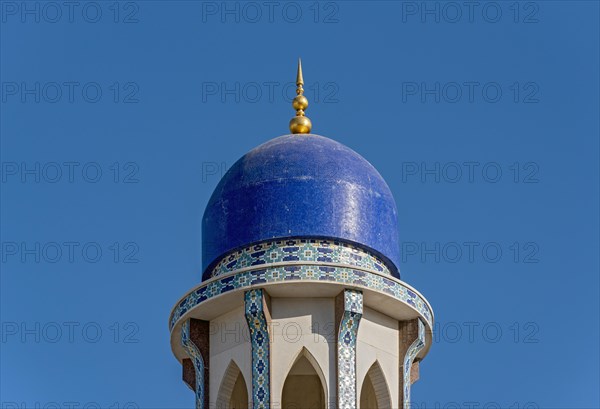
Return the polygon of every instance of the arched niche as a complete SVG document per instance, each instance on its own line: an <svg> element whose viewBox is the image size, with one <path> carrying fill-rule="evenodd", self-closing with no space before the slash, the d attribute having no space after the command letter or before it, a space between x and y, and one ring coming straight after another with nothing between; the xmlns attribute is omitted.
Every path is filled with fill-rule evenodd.
<svg viewBox="0 0 600 409"><path fill-rule="evenodd" d="M306 348L302 348L287 375L284 384L282 394L282 408L305 409L326 409L326 398L324 378L321 368L313 356Z"/></svg>
<svg viewBox="0 0 600 409"><path fill-rule="evenodd" d="M386 382L384 374L377 360L370 368L365 377L361 389L359 409L391 409L391 401L389 389Z"/></svg>
<svg viewBox="0 0 600 409"><path fill-rule="evenodd" d="M241 371L234 361L232 360L229 364L220 385L217 400L217 409L249 409L248 390L245 380Z"/></svg>

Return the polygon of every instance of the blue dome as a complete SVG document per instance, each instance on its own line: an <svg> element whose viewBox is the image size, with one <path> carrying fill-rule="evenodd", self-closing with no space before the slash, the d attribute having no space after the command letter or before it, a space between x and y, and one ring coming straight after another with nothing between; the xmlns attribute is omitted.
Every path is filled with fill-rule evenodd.
<svg viewBox="0 0 600 409"><path fill-rule="evenodd" d="M257 147L238 160L223 177L210 198L203 217L203 260L204 280L210 275L210 268L220 257L233 250L255 243L278 238L328 238L360 246L382 257L394 275L398 277L399 253L396 206L391 191L382 177L370 163L351 149L333 140L313 134L282 135Z"/></svg>

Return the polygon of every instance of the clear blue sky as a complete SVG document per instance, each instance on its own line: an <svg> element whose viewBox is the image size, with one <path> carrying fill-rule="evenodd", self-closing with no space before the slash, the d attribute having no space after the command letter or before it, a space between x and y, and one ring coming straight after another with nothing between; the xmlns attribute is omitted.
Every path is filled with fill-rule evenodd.
<svg viewBox="0 0 600 409"><path fill-rule="evenodd" d="M1 159L2 163L1 398L3 408L72 402L93 407L185 408L193 406L193 395L180 379L182 371L170 351L167 319L174 302L201 279L200 219L221 171L254 146L287 132L296 59L302 56L313 131L342 142L366 157L387 180L397 200L403 253L402 277L430 299L438 321L435 344L421 367L421 380L413 386L413 398L419 408L599 408L599 357L599 7L596 1L481 2L467 3L367 1L250 3L222 2L163 1L54 3L1 1Z"/></svg>

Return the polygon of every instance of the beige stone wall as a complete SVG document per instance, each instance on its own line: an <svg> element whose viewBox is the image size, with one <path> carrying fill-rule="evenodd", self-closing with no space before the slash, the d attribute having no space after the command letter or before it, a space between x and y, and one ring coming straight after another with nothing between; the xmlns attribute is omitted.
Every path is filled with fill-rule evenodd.
<svg viewBox="0 0 600 409"><path fill-rule="evenodd" d="M271 385L272 401L274 405L282 401L282 391L286 377L299 355L306 349L309 359L314 366L318 364L317 371L324 386L325 392L325 400L331 402L335 395L335 337L334 314L334 298L271 298L271 305L273 342L272 347L272 370Z"/></svg>
<svg viewBox="0 0 600 409"><path fill-rule="evenodd" d="M230 363L233 360L240 370L244 378L245 383L248 390L248 396L251 396L251 381L252 377L251 362L251 349L249 339L249 335L243 307L241 306L211 321L210 326L210 391L209 398L211 407L217 407L217 400L220 387Z"/></svg>
<svg viewBox="0 0 600 409"><path fill-rule="evenodd" d="M398 407L399 369L400 362L398 356L399 347L398 326L398 321L384 315L368 307L364 307L363 317L360 323L358 334L357 353L357 386L360 400L360 395L363 383L367 373L375 362L378 362L385 379L379 378L379 383L383 382L387 385L379 385L377 380L373 379L374 387L378 392L387 387L391 399L392 407Z"/></svg>
<svg viewBox="0 0 600 409"><path fill-rule="evenodd" d="M271 321L271 397L274 407L282 408L284 383L293 366L290 381L298 385L305 384L312 387L323 383L324 402L336 402L336 366L336 334L334 298L283 298L271 297L270 303ZM380 367L370 373L373 393L379 397L385 395L391 400L391 407L399 408L399 348L398 321L365 306L358 333L357 354L357 389L359 403L364 380L376 361ZM249 396L251 396L251 347L243 308L241 306L211 321L210 350L210 405L216 405L220 386L232 359L237 364L244 378ZM312 367L316 368L316 374L311 372ZM297 362L301 364L294 367Z"/></svg>

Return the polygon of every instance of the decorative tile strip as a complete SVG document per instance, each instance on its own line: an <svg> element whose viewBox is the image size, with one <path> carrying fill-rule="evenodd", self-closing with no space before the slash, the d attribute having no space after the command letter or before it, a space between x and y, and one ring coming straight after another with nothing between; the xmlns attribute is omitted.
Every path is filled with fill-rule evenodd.
<svg viewBox="0 0 600 409"><path fill-rule="evenodd" d="M382 292L410 306L422 315L430 326L432 326L432 312L426 301L419 295L398 280L380 275L350 268L341 267L310 265L296 265L265 268L235 273L202 284L192 291L179 302L172 312L169 322L170 330L174 327L178 320L187 312L207 300L232 291L251 288L255 286L262 286L266 284L290 282L333 282L350 286L355 286Z"/></svg>
<svg viewBox="0 0 600 409"><path fill-rule="evenodd" d="M249 327L251 339L252 359L252 407L255 409L266 409L270 408L270 346L267 322L264 310L264 294L262 289L254 289L245 292L244 296L245 302L245 316Z"/></svg>
<svg viewBox="0 0 600 409"><path fill-rule="evenodd" d="M214 277L229 273L233 271L254 266L262 266L266 267L270 264L286 262L288 263L308 261L326 263L335 263L341 265L358 267L375 271L386 274L391 274L385 263L378 257L358 247L340 241L312 239L290 239L265 242L249 246L224 256L212 270L209 277Z"/></svg>

